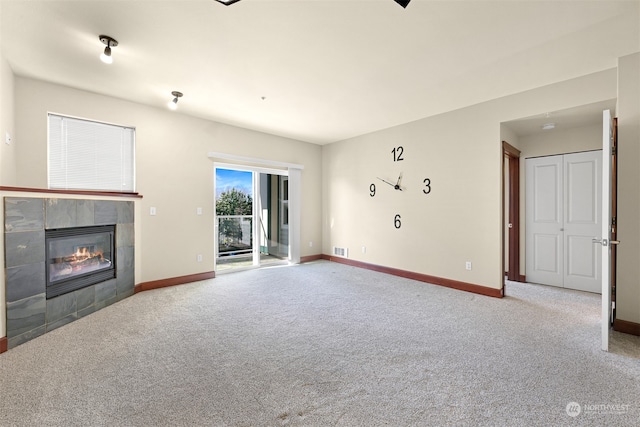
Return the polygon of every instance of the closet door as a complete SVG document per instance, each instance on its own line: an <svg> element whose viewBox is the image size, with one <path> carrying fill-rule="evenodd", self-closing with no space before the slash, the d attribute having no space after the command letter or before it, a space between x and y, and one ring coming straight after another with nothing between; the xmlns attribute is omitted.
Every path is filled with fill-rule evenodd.
<svg viewBox="0 0 640 427"><path fill-rule="evenodd" d="M600 261L602 246L593 244L592 240L601 236L602 177L602 151L592 151L580 153L570 154L564 156L564 233L565 266L564 287L578 290L601 293L601 265Z"/></svg>
<svg viewBox="0 0 640 427"><path fill-rule="evenodd" d="M552 285L562 287L564 274L563 203L564 198L563 173L563 156L550 156L545 157L526 159L526 278L528 282Z"/></svg>
<svg viewBox="0 0 640 427"><path fill-rule="evenodd" d="M601 254L601 246L593 244L592 239L600 237L602 194L601 188L602 166L602 158L601 151L593 151L554 156L526 159L526 277L528 282L537 283L599 293L601 286L601 267L599 261Z"/></svg>

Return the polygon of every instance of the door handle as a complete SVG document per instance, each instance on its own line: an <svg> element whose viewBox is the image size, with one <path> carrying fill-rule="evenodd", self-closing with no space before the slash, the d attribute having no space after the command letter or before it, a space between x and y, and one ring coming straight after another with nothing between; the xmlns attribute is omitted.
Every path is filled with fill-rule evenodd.
<svg viewBox="0 0 640 427"><path fill-rule="evenodd" d="M621 241L615 240L608 241L607 239L597 239L593 238L592 241L592 243L602 244L602 246L606 246L609 244L613 245L617 245L621 243L619 242Z"/></svg>

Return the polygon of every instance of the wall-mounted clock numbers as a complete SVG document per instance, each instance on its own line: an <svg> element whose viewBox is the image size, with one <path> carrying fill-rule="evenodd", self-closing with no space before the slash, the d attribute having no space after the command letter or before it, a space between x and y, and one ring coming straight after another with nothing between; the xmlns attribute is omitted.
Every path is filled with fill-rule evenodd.
<svg viewBox="0 0 640 427"><path fill-rule="evenodd" d="M404 150L405 149L401 146L399 146L392 149L391 153L392 151L394 163L395 162L404 160L404 158L402 157Z"/></svg>
<svg viewBox="0 0 640 427"><path fill-rule="evenodd" d="M431 191L431 181L429 178L425 178L423 181L424 185L423 192L425 194L429 194Z"/></svg>
<svg viewBox="0 0 640 427"><path fill-rule="evenodd" d="M387 179L376 176L376 179L388 185L398 192L409 193L410 187L403 186L403 173L400 172L397 179L394 182ZM393 163L405 160L405 149L401 144L391 149ZM422 195L429 195L432 190L432 182L430 178L421 178L422 182L420 187L422 191ZM402 225L400 214L396 214L393 219L393 224L396 229L400 229ZM377 192L376 182L372 182L369 186L369 194L372 198L376 196Z"/></svg>

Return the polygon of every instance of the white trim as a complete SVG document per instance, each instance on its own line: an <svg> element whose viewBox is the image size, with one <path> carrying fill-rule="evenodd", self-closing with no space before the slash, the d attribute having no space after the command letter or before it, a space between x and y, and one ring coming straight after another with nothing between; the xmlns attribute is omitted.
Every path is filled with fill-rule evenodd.
<svg viewBox="0 0 640 427"><path fill-rule="evenodd" d="M601 349L604 351L609 351L609 341L611 308L611 282L610 277L611 255L611 245L603 242L610 241L611 235L611 165L612 157L611 153L612 139L612 119L610 110L603 111L602 174L602 230L601 275Z"/></svg>
<svg viewBox="0 0 640 427"><path fill-rule="evenodd" d="M247 164L256 164L278 168L294 169L298 169L300 170L304 169L304 165L297 164L270 160L250 157L229 154L225 153L215 152L209 152L208 157L212 159L217 159L237 162L241 162Z"/></svg>
<svg viewBox="0 0 640 427"><path fill-rule="evenodd" d="M261 200L260 185L260 173L256 171L252 171L252 228L253 237L252 242L253 251L252 255L253 261L253 266L259 266L260 264L260 221Z"/></svg>
<svg viewBox="0 0 640 427"><path fill-rule="evenodd" d="M290 169L289 172L289 253L289 261L294 264L300 264L301 243L301 185L301 169Z"/></svg>
<svg viewBox="0 0 640 427"><path fill-rule="evenodd" d="M214 162L215 169L217 168L242 171L247 172L255 172L264 174L277 175L288 176L288 170L279 169L275 169L260 167L245 165L241 165L233 163L228 163Z"/></svg>

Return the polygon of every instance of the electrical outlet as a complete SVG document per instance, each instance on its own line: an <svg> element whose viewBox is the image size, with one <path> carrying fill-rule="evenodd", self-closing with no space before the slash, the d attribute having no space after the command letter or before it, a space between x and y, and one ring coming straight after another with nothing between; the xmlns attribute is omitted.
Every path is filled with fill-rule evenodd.
<svg viewBox="0 0 640 427"><path fill-rule="evenodd" d="M366 254L366 246L362 246L362 253L365 254Z"/></svg>
<svg viewBox="0 0 640 427"><path fill-rule="evenodd" d="M313 247L313 243L311 240L309 243L309 247Z"/></svg>
<svg viewBox="0 0 640 427"><path fill-rule="evenodd" d="M202 215L202 209L201 207L197 207L196 213L198 214L196 215Z"/></svg>
<svg viewBox="0 0 640 427"><path fill-rule="evenodd" d="M7 133L6 131L5 138L5 142L7 145L11 145L11 136L8 131Z"/></svg>
<svg viewBox="0 0 640 427"><path fill-rule="evenodd" d="M202 262L203 258L201 254L198 254L197 257L197 262Z"/></svg>
<svg viewBox="0 0 640 427"><path fill-rule="evenodd" d="M156 207L150 207L150 215L154 216L155 214L156 216Z"/></svg>
<svg viewBox="0 0 640 427"><path fill-rule="evenodd" d="M472 270L472 262L468 261L467 261L465 265L466 270Z"/></svg>

